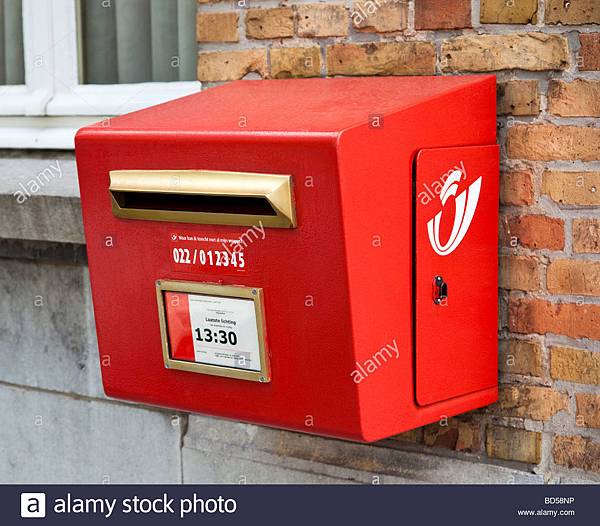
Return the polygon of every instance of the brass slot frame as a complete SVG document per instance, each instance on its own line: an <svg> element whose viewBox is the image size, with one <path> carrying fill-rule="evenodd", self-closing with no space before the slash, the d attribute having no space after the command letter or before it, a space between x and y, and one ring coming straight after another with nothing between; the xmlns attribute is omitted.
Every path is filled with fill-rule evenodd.
<svg viewBox="0 0 600 526"><path fill-rule="evenodd" d="M250 226L257 225L276 228L295 228L297 223L292 188L292 177L287 175L198 170L114 170L109 172L110 181L109 188L113 214L118 218L202 224ZM224 213L122 208L112 192L127 193L156 193L161 194L264 198L274 210L274 215Z"/></svg>
<svg viewBox="0 0 600 526"><path fill-rule="evenodd" d="M271 382L270 367L265 339L265 321L263 301L263 290L259 288L168 280L156 280L156 289L160 329L164 364L166 368L244 380L266 383ZM222 366L179 360L172 358L170 350L166 312L166 307L164 301L164 292L179 292L193 294L249 299L254 301L259 347L260 371L248 370Z"/></svg>

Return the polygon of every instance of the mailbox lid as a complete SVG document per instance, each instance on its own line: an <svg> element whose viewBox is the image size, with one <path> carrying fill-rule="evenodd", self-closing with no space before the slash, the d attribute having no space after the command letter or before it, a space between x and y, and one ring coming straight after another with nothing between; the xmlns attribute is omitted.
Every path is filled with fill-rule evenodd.
<svg viewBox="0 0 600 526"><path fill-rule="evenodd" d="M95 133L110 136L124 135L128 140L136 140L140 132L153 132L161 134L165 140L184 140L190 136L201 135L214 140L224 140L232 136L249 137L254 141L280 139L297 141L299 137L322 135L326 138L334 137L341 131L367 122L374 116L381 117L476 85L494 76L486 75L450 76L328 78L259 80L242 80L229 83L155 106L120 116L111 117L109 125L104 121L82 130L93 129Z"/></svg>
<svg viewBox="0 0 600 526"><path fill-rule="evenodd" d="M416 260L414 277L416 378L416 397L418 405L426 405L491 387L497 384L497 232L498 210L499 150L497 145L420 150L416 160L415 246ZM444 283L447 287L447 298L435 299ZM441 278L441 283L435 283L436 277Z"/></svg>

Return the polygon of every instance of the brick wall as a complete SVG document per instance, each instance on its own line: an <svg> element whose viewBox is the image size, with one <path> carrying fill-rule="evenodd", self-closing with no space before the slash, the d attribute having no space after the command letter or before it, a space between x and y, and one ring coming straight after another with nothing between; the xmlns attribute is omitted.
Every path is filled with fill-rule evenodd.
<svg viewBox="0 0 600 526"><path fill-rule="evenodd" d="M427 451L429 447L452 449L463 455L487 455L493 462L516 461L530 464L549 481L559 472L594 477L600 473L600 88L600 1L596 0L347 0L279 2L271 0L199 0L197 34L200 45L198 76L206 85L243 78L271 78L357 75L414 75L494 72L498 79L498 136L502 149L500 247L500 401L491 408L434 424L396 438Z"/></svg>

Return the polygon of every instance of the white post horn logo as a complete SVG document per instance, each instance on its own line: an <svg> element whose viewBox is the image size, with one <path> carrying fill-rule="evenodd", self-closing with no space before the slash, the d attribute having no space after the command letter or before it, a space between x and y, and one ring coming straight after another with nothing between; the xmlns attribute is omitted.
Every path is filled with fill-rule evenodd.
<svg viewBox="0 0 600 526"><path fill-rule="evenodd" d="M482 177L480 177L471 184L467 190L463 190L456 198L458 183L463 176L462 170L453 170L446 180L440 193L440 199L443 207L450 195L455 196L455 208L454 223L448 240L445 245L440 242L439 231L443 208L436 214L434 218L430 219L427 224L429 239L433 249L439 256L446 256L453 252L459 245L465 236L470 225L479 199Z"/></svg>

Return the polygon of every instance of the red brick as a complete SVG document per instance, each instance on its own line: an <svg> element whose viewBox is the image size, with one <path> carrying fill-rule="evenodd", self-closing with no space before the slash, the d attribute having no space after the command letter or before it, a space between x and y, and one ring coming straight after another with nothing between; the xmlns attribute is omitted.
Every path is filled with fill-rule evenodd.
<svg viewBox="0 0 600 526"><path fill-rule="evenodd" d="M513 171L503 172L500 181L500 200L503 205L531 205L534 201L533 175L531 171L525 170Z"/></svg>
<svg viewBox="0 0 600 526"><path fill-rule="evenodd" d="M561 219L548 217L543 215L525 215L523 216L511 216L502 218L501 229L501 240L505 246L519 246L534 249L539 249L560 250L564 248L564 223Z"/></svg>
<svg viewBox="0 0 600 526"><path fill-rule="evenodd" d="M581 338L600 339L600 305L595 304L563 303L554 303L545 300L530 298L518 298L510 297L509 302L509 331L526 334L534 333L541 334L551 333L565 335L574 338Z"/></svg>
<svg viewBox="0 0 600 526"><path fill-rule="evenodd" d="M577 61L579 69L582 71L589 71L600 70L600 33L583 33L579 35L580 44L580 48Z"/></svg>
<svg viewBox="0 0 600 526"><path fill-rule="evenodd" d="M447 0L417 0L415 3L415 29L419 30L436 29L452 29L467 28L471 27L471 0L453 0L451 8L448 4Z"/></svg>

